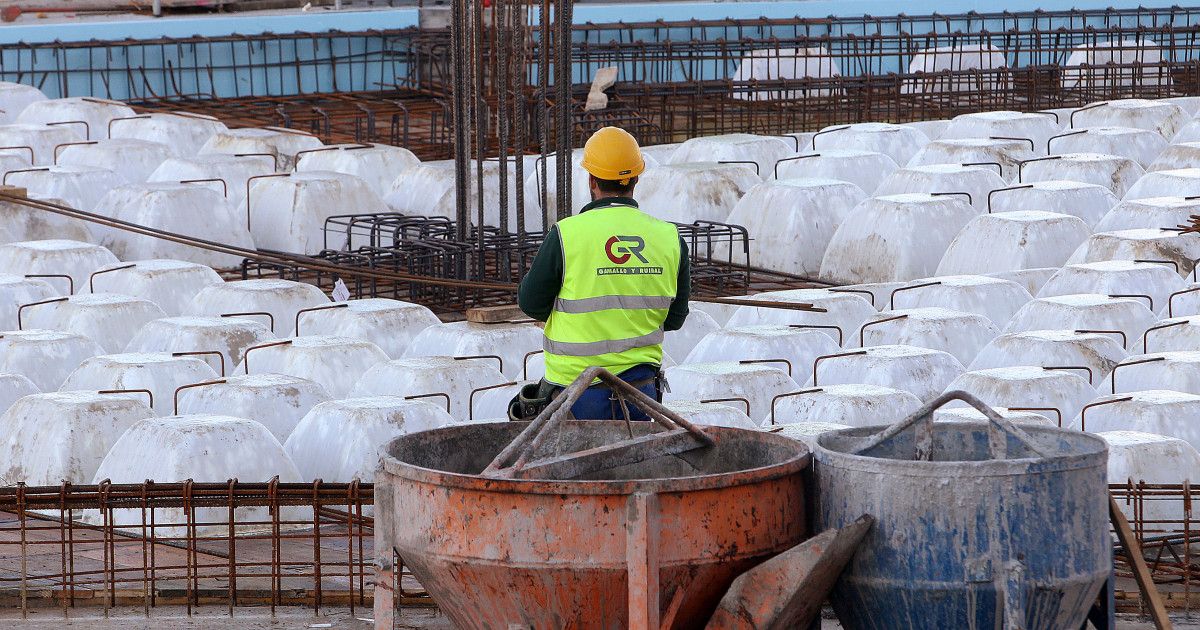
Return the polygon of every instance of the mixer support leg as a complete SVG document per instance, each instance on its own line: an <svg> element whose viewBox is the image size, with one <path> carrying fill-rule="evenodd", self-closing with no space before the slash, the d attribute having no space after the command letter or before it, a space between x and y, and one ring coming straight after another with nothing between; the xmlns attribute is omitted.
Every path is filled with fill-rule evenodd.
<svg viewBox="0 0 1200 630"><path fill-rule="evenodd" d="M626 531L629 615L627 627L631 630L659 630L660 621L658 536L659 526L658 496L653 493L636 493L628 497Z"/></svg>
<svg viewBox="0 0 1200 630"><path fill-rule="evenodd" d="M1087 630L1089 621L1096 630L1116 630L1115 613L1115 575L1111 574L1089 612L1088 617L1081 630Z"/></svg>
<svg viewBox="0 0 1200 630"><path fill-rule="evenodd" d="M394 550L392 544L393 538L391 530L390 510L378 510L375 516L374 557L375 572L374 613L376 630L392 630L395 612L395 603L393 590L394 578ZM392 499L391 487L387 484L376 481L374 488L376 506L389 505Z"/></svg>

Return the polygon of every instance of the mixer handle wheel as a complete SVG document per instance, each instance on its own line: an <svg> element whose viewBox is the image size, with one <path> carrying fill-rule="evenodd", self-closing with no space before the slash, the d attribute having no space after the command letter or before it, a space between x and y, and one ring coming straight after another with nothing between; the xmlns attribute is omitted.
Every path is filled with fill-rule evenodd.
<svg viewBox="0 0 1200 630"><path fill-rule="evenodd" d="M989 447L992 459L1005 459L1007 455L1007 436L1011 435L1032 451L1044 457L1050 456L1021 429L974 396L964 391L949 391L928 402L908 417L899 421L877 434L865 438L863 443L851 451L851 454L860 455L891 440L904 431L915 425L916 437L916 459L922 461L931 461L933 447L933 424L932 415L934 411L953 401L965 402L983 414L988 419Z"/></svg>

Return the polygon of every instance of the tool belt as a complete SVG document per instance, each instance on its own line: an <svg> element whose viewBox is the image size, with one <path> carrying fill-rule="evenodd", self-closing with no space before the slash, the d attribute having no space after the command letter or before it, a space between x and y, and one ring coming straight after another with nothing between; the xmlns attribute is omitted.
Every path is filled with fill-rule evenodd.
<svg viewBox="0 0 1200 630"><path fill-rule="evenodd" d="M510 421L530 421L537 417L565 388L551 383L542 378L541 382L524 385L508 406L508 416ZM656 399L661 402L663 392L670 392L669 385L662 370L656 367L652 377L635 381L628 381L630 385L639 389L644 386L653 383L656 390ZM608 384L598 383L588 388L609 390Z"/></svg>

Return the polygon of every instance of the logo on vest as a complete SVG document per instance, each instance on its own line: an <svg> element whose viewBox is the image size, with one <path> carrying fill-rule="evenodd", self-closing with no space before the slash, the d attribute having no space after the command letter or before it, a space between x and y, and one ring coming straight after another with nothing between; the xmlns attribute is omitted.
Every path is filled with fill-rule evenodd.
<svg viewBox="0 0 1200 630"><path fill-rule="evenodd" d="M605 252L610 261L617 265L625 265L633 258L637 258L643 265L650 262L642 253L645 248L645 240L639 236L613 236L605 243ZM597 269L597 275L660 275L664 272L662 267L648 267L636 266L626 267L621 266L617 267L602 267Z"/></svg>

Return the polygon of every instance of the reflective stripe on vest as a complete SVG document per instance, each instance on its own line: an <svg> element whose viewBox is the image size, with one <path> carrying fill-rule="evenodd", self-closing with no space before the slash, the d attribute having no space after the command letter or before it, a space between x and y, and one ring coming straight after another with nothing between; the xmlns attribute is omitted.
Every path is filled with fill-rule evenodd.
<svg viewBox="0 0 1200 630"><path fill-rule="evenodd" d="M544 338L543 343L543 349L549 353L566 356L583 357L614 353L619 353L638 348L660 344L664 341L664 331L660 329L648 334L635 338L589 342L559 342Z"/></svg>
<svg viewBox="0 0 1200 630"><path fill-rule="evenodd" d="M609 295L589 298L569 300L560 298L556 299L554 306L555 311L574 314L588 313L611 309L668 309L675 298L671 296L643 296Z"/></svg>

